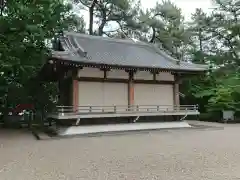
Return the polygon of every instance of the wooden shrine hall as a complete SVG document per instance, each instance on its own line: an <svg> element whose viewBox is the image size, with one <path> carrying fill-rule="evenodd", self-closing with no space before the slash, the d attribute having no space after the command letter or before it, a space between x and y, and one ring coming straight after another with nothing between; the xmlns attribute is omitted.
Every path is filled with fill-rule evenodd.
<svg viewBox="0 0 240 180"><path fill-rule="evenodd" d="M181 79L185 77L202 73L207 70L207 66L180 61L173 58L160 49L155 45L129 39L114 39L71 32L64 32L63 36L58 39L51 56L41 70L41 76L44 80L59 81L59 105L54 113L49 114L49 117L60 120L74 119L76 125L81 124L81 119L98 118L131 117L133 123L137 121L142 117L147 116L180 116L195 115L199 113L196 105L180 105L179 96L179 86Z"/></svg>

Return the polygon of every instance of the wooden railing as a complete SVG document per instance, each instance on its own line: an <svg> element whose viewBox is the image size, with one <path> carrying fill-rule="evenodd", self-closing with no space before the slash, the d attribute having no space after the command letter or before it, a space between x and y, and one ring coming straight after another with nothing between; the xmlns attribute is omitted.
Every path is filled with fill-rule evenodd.
<svg viewBox="0 0 240 180"><path fill-rule="evenodd" d="M90 114L109 113L145 113L168 112L179 112L194 111L198 111L198 106L196 105L182 105L178 106L166 105L134 105L132 106L80 106L76 107L72 106L57 106L55 111L54 112L54 113L63 114Z"/></svg>

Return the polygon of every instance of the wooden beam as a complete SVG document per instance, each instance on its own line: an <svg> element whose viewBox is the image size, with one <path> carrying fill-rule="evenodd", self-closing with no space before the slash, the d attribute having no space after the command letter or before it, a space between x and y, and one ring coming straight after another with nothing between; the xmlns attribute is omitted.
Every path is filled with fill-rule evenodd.
<svg viewBox="0 0 240 180"><path fill-rule="evenodd" d="M123 79L113 78L109 78L103 79L105 78L91 77L77 77L76 80L81 81L98 82L105 82L122 83L128 83L129 81L129 79ZM135 83L144 84L170 84L172 85L176 82L172 81L164 81L160 80L162 81L156 80L131 80Z"/></svg>
<svg viewBox="0 0 240 180"><path fill-rule="evenodd" d="M163 84L168 85L168 84L173 85L174 83L174 81L168 81L160 80L162 81L158 80L134 80L134 83L145 84L161 84L165 85Z"/></svg>
<svg viewBox="0 0 240 180"><path fill-rule="evenodd" d="M79 77L81 78L77 78L75 79L79 81L92 82L106 82L121 83L128 83L128 79L124 79L110 78L112 79L108 78L104 79L105 78L91 77Z"/></svg>

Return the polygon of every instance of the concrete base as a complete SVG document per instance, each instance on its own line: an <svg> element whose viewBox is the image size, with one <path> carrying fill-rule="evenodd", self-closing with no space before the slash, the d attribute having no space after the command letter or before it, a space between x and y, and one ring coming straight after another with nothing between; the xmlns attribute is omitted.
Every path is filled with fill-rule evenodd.
<svg viewBox="0 0 240 180"><path fill-rule="evenodd" d="M59 128L58 133L60 136L73 135L93 134L94 133L114 132L133 131L150 130L163 129L182 128L187 128L191 127L188 123L184 121L179 121L181 122L163 122L155 123L157 122L149 123L138 123L120 124L102 125L82 126L74 126L63 128Z"/></svg>

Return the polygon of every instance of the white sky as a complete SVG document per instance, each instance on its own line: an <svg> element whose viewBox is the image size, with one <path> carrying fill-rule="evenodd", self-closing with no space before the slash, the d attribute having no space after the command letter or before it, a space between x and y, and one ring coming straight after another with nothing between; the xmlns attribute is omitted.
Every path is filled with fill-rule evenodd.
<svg viewBox="0 0 240 180"><path fill-rule="evenodd" d="M186 20L190 20L192 12L193 13L194 13L196 8L202 8L204 12L210 12L212 7L212 0L171 0L173 3L177 5L177 7L181 8L182 10L183 15L184 15ZM145 8L150 8L155 6L156 2L163 2L160 0L141 0L142 6Z"/></svg>
<svg viewBox="0 0 240 180"><path fill-rule="evenodd" d="M171 1L175 4L176 4L177 7L181 8L182 12L182 13L184 16L186 21L189 21L191 18L191 14L195 12L196 8L202 8L204 12L209 13L213 7L212 2L212 0L169 0ZM145 8L151 8L155 6L156 2L162 2L162 0L141 0L142 7ZM85 21L87 24L87 29L88 27L89 17L88 12L84 11L86 12L81 11L81 14L83 14ZM77 12L80 11L76 8L73 9Z"/></svg>

